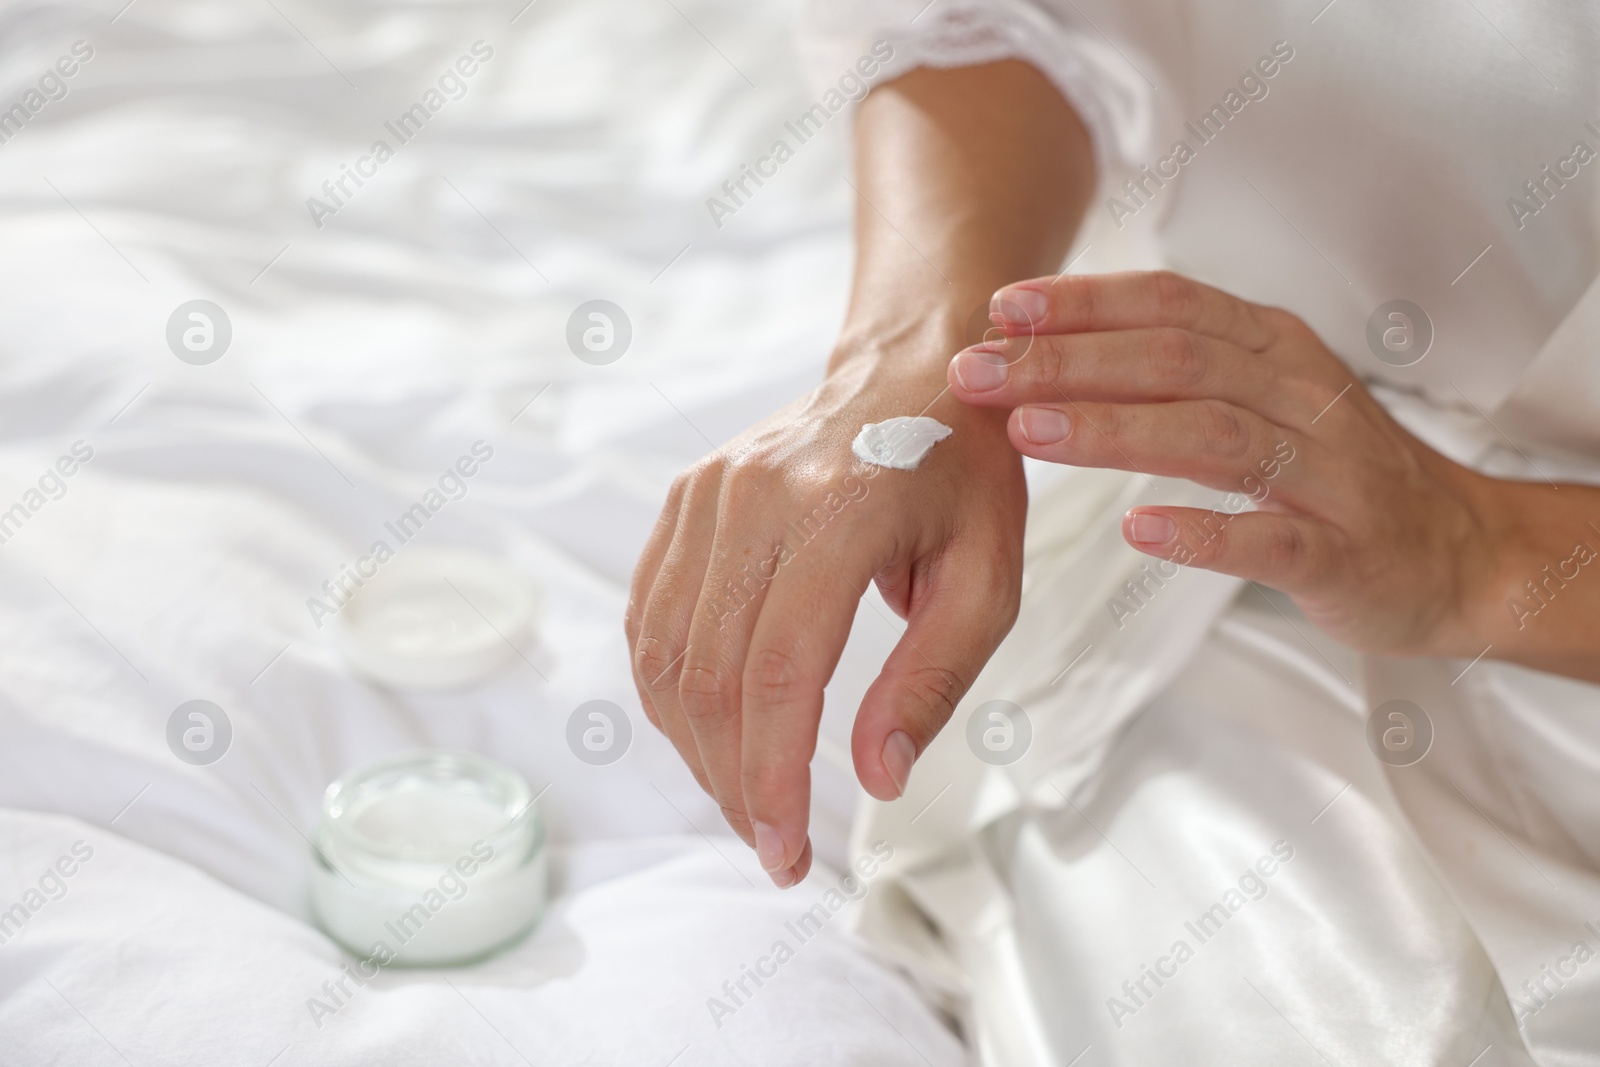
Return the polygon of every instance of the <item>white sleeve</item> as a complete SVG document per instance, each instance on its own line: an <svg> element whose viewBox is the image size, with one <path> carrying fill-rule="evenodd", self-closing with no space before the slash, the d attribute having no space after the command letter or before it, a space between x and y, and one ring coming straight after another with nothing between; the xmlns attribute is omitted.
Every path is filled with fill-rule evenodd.
<svg viewBox="0 0 1600 1067"><path fill-rule="evenodd" d="M871 81L874 85L917 67L952 68L1012 58L1027 61L1048 77L1079 114L1091 137L1100 176L1132 169L1149 160L1152 122L1151 87L1126 57L1070 4L1061 0L835 0L806 0L800 50L809 77L819 91L835 87L875 45L892 49L892 57Z"/></svg>

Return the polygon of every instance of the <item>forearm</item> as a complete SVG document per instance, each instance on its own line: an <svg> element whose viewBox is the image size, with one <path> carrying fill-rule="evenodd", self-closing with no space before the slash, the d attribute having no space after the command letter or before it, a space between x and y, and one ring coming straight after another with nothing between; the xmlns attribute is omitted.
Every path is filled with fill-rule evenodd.
<svg viewBox="0 0 1600 1067"><path fill-rule="evenodd" d="M1600 489L1574 484L1555 486L1541 482L1515 482L1486 479L1484 488L1493 544L1499 545L1493 570L1481 584L1468 616L1473 620L1471 647L1461 650L1470 657L1487 646L1488 656L1571 677L1600 682Z"/></svg>
<svg viewBox="0 0 1600 1067"><path fill-rule="evenodd" d="M919 69L873 90L862 103L856 129L856 267L849 312L830 369L871 367L904 383L925 382L929 388L924 404L944 388L948 358L967 342L969 323L1001 284L1053 272L1062 261L1094 186L1094 168L1088 135L1072 109L1042 74L1024 62L1003 62L949 70Z"/></svg>

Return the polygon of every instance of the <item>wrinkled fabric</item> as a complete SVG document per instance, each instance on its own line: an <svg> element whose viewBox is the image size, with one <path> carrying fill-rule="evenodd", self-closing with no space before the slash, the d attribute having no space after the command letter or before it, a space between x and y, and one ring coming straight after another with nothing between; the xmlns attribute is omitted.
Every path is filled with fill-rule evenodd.
<svg viewBox="0 0 1600 1067"><path fill-rule="evenodd" d="M866 954L835 911L804 944L787 927L838 889L857 786L850 771L819 760L814 793L815 875L787 894L773 887L637 701L622 624L630 572L675 475L711 447L814 385L843 309L850 251L840 126L813 140L719 230L704 201L806 99L781 6L665 4L642 0L549 4L139 0L128 7L16 2L0 8L5 107L80 38L95 54L0 153L0 516L80 441L94 453L23 522L0 523L0 1063L252 1065L887 1064L963 1063L960 1041L906 980ZM536 934L489 961L444 971L387 971L368 987L326 990L356 964L309 922L309 843L327 783L365 761L428 745L487 754L527 778L552 841L553 910ZM480 442L493 452L412 541L494 554L538 591L535 625L502 669L474 686L423 693L374 685L347 664L309 600L384 537L400 559L415 548L386 530ZM206 366L180 360L165 334L173 310L198 297L219 304L232 322L231 346ZM195 698L221 706L233 726L230 748L205 767L178 758L166 732L174 709ZM584 361L568 342L569 317L591 299L610 299L632 320L632 345L607 365ZM494 52L406 145L385 129L480 40ZM590 701L610 701L631 739L610 765L582 761L569 741L572 716ZM380 136L398 151L318 225L306 205ZM80 838L94 854L59 885L46 876ZM795 952L763 987L746 975L772 969L779 939ZM5 916L31 892L43 894L20 928ZM825 731L835 752L850 722L831 714ZM720 58L696 24L757 84Z"/></svg>

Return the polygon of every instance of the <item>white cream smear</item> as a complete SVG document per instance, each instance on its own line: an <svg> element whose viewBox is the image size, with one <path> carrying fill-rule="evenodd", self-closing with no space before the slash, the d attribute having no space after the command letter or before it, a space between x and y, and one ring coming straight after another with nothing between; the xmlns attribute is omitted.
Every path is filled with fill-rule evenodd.
<svg viewBox="0 0 1600 1067"><path fill-rule="evenodd" d="M915 470L934 445L952 434L953 429L932 418L922 416L893 418L880 423L866 423L851 444L855 456L867 463L902 470Z"/></svg>

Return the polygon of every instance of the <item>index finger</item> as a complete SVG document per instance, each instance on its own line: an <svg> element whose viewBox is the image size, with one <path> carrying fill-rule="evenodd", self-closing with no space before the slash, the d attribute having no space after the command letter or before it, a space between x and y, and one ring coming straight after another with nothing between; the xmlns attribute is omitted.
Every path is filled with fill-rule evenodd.
<svg viewBox="0 0 1600 1067"><path fill-rule="evenodd" d="M1091 275L1046 276L1016 283L998 290L991 299L991 313L1008 334L1102 332L1153 327L1174 327L1223 340L1257 353L1266 349L1277 337L1269 310L1168 270Z"/></svg>

